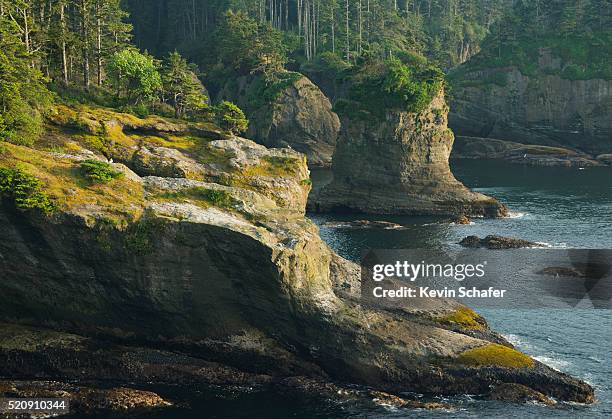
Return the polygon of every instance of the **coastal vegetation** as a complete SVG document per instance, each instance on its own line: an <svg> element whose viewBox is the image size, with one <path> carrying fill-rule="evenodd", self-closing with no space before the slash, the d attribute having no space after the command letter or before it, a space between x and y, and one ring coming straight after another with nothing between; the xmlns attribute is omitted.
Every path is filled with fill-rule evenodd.
<svg viewBox="0 0 612 419"><path fill-rule="evenodd" d="M0 0L0 140L15 144L32 145L41 135L45 118L54 112L54 103L74 104L89 104L119 109L143 117L153 113L196 121L219 121L229 132L240 133L246 129L248 122L240 109L230 103L211 104L208 93L200 79L200 71L175 51L171 51L161 60L144 51L139 51L131 42L132 25L127 21L128 15L122 8L120 0L74 2L61 0L51 2L36 0L13 2Z"/></svg>
<svg viewBox="0 0 612 419"><path fill-rule="evenodd" d="M480 69L516 66L524 75L533 76L541 71L539 61L543 49L548 50L552 58L560 61L556 64L548 63L543 71L547 74L554 74L570 80L612 79L612 65L609 58L612 54L612 29L610 25L612 11L608 0L558 1L547 2L539 1L525 2L517 1L491 29L490 33L482 42L482 52L474 56L463 70L453 76L456 80L461 77L462 72Z"/></svg>
<svg viewBox="0 0 612 419"><path fill-rule="evenodd" d="M335 396L373 390L386 400L395 398L380 392L452 395L489 393L494 386L522 382L562 401L593 402L592 386L543 365L510 347L474 310L435 299L403 310L370 304L361 300L359 267L333 252L305 212L312 186L306 153L334 166L334 181L313 200L315 211L345 210L385 214L501 217L508 209L494 198L470 190L452 176L448 161L454 138L448 126L444 71L473 57L493 36L511 0L214 0L0 0L0 257L3 277L0 283L0 319L12 325L0 328L0 360L0 376L44 378L39 390L64 385L51 379L106 386L124 383L147 388L188 382L198 386L297 386L310 396L319 387ZM124 388L125 404L137 397ZM429 406L412 400L411 407ZM0 383L0 393L11 386Z"/></svg>
<svg viewBox="0 0 612 419"><path fill-rule="evenodd" d="M526 355L508 347L493 343L482 347L479 347L465 351L459 355L458 360L461 363L472 366L496 366L510 368L531 368L535 365L533 359Z"/></svg>
<svg viewBox="0 0 612 419"><path fill-rule="evenodd" d="M469 330L481 330L485 328L485 323L481 316L480 316L473 310L467 307L461 307L437 319L438 321Z"/></svg>
<svg viewBox="0 0 612 419"><path fill-rule="evenodd" d="M41 181L23 169L18 167L14 168L0 167L0 197L8 198L12 200L17 208L21 210L39 210L45 213L50 213L55 209L55 205L44 191L43 185Z"/></svg>
<svg viewBox="0 0 612 419"><path fill-rule="evenodd" d="M83 174L87 179L93 183L103 183L108 182L118 177L123 176L121 172L113 169L111 165L103 161L89 159L84 161L80 163L80 168Z"/></svg>

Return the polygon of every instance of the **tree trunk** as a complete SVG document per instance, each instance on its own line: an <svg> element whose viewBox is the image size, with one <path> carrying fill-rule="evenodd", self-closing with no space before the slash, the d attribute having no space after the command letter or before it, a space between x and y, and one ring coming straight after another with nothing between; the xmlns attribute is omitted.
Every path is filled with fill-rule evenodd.
<svg viewBox="0 0 612 419"><path fill-rule="evenodd" d="M61 44L62 66L62 72L64 84L67 85L69 80L68 73L68 67L66 45L66 30L65 7L65 3L62 1L60 5L60 16L61 38Z"/></svg>
<svg viewBox="0 0 612 419"><path fill-rule="evenodd" d="M358 43L359 41L358 50L358 55L362 55L362 0L359 0L358 5L359 8L358 13L358 26L359 24L358 33Z"/></svg>
<svg viewBox="0 0 612 419"><path fill-rule="evenodd" d="M346 19L345 21L346 25L345 29L346 31L346 60L349 61L350 59L350 44L349 23L349 0L346 0L345 4L346 8L345 13L346 11Z"/></svg>
<svg viewBox="0 0 612 419"><path fill-rule="evenodd" d="M97 82L98 86L102 86L102 23L100 7L99 1L96 5L96 49L97 71Z"/></svg>
<svg viewBox="0 0 612 419"><path fill-rule="evenodd" d="M332 53L335 53L335 25L334 10L334 6L332 3L331 12L331 35L332 49Z"/></svg>
<svg viewBox="0 0 612 419"><path fill-rule="evenodd" d="M83 42L83 83L85 88L89 90L90 84L90 73L89 40L88 15L87 4L86 0L81 0L81 34Z"/></svg>

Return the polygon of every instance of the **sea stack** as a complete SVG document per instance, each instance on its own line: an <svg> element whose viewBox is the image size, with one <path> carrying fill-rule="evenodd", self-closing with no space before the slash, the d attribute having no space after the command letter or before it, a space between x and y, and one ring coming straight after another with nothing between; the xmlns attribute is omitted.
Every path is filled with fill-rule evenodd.
<svg viewBox="0 0 612 419"><path fill-rule="evenodd" d="M316 85L300 73L283 71L268 79L260 73L241 77L225 86L219 96L231 100L239 105L247 113L250 123L247 135L255 141L268 147L289 147L307 155L309 167L330 167L340 125L339 118L332 110L332 106L329 100Z"/></svg>
<svg viewBox="0 0 612 419"><path fill-rule="evenodd" d="M379 214L439 215L500 217L506 215L507 209L494 198L471 191L454 177L449 166L449 158L454 140L454 135L447 125L449 109L444 99L444 90L441 86L430 102L421 112L410 112L399 109L385 109L383 118L364 118L360 115L342 114L342 128L332 164L334 179L317 196L313 196L311 207L313 211L322 212L352 211Z"/></svg>

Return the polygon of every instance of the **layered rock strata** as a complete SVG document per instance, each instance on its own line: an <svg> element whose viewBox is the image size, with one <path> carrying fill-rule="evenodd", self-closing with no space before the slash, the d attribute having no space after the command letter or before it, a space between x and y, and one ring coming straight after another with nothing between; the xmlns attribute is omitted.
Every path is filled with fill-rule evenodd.
<svg viewBox="0 0 612 419"><path fill-rule="evenodd" d="M450 126L459 136L484 137L521 143L573 148L594 155L612 152L612 80L597 79L585 80L569 80L547 72L559 72L560 61L543 48L536 75L525 75L516 67L490 68L465 71L456 76L453 99L451 103Z"/></svg>
<svg viewBox="0 0 612 419"><path fill-rule="evenodd" d="M444 94L441 90L425 110L417 114L389 109L384 120L373 119L367 120L347 117L343 118L340 137L333 161L333 181L318 194L311 197L310 209L317 212L351 211L381 214L407 214L418 215L427 214L480 216L493 217L506 215L506 208L493 198L471 191L456 179L451 172L448 162L454 139L453 133L447 126L448 107L444 99Z"/></svg>

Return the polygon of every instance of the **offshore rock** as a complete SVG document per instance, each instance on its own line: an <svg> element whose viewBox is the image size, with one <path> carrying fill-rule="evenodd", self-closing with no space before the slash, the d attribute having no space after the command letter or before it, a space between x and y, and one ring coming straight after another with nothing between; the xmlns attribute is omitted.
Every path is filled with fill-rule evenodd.
<svg viewBox="0 0 612 419"><path fill-rule="evenodd" d="M466 137L457 136L450 159L486 159L501 160L511 163L532 166L557 167L585 167L600 166L612 163L603 155L595 157L585 153L561 147L555 147L539 145L527 145L514 142L487 138Z"/></svg>
<svg viewBox="0 0 612 419"><path fill-rule="evenodd" d="M545 247L541 244L521 239L511 238L494 235L489 235L482 239L477 236L469 236L461 240L459 244L464 247L473 248L504 249L531 248L536 247Z"/></svg>
<svg viewBox="0 0 612 419"><path fill-rule="evenodd" d="M386 120L363 120L343 118L341 134L333 161L334 180L309 200L309 209L316 212L359 212L381 214L441 215L498 217L506 215L507 209L495 199L472 191L456 180L451 171L448 162L454 139L453 133L447 128L448 107L444 99L444 94L441 90L427 108L419 114L388 110Z"/></svg>

